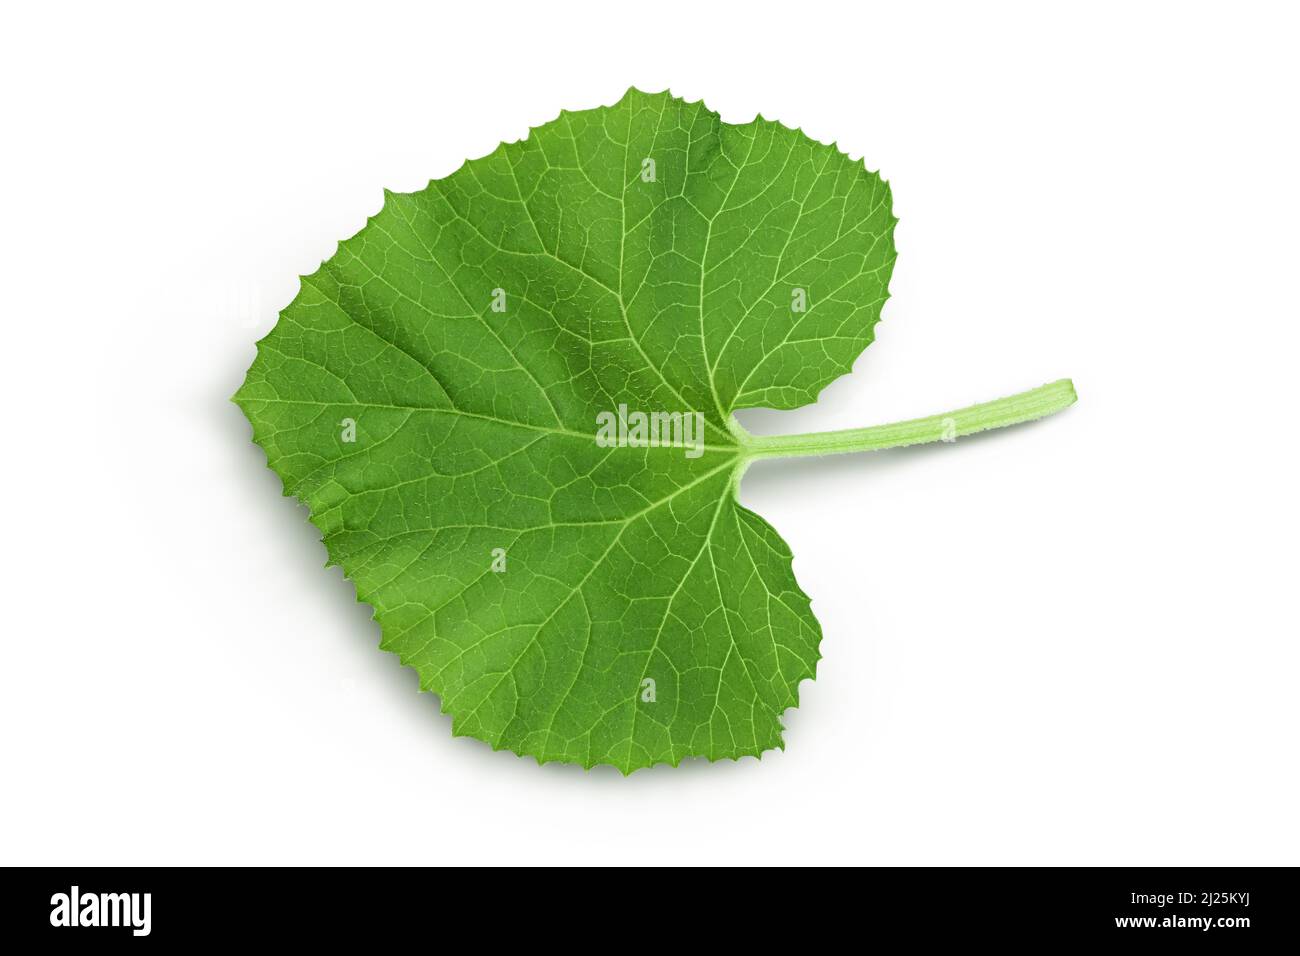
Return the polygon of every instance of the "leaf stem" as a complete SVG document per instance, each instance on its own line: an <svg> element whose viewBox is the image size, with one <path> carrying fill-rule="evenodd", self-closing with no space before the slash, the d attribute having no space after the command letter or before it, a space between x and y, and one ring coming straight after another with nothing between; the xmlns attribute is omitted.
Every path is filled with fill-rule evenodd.
<svg viewBox="0 0 1300 956"><path fill-rule="evenodd" d="M742 454L749 460L769 458L824 455L883 449L957 438L989 429L998 428L1038 419L1062 410L1075 402L1077 397L1071 380L1063 379L1025 392L942 414L883 425L827 432L784 436L741 435Z"/></svg>

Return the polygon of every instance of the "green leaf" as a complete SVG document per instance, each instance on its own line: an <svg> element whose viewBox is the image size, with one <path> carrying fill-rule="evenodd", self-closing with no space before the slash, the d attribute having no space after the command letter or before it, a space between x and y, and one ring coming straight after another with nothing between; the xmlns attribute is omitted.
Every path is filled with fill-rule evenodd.
<svg viewBox="0 0 1300 956"><path fill-rule="evenodd" d="M947 416L820 436L752 438L732 418L739 407L793 408L810 402L871 343L895 258L890 190L881 178L836 150L772 121L727 125L701 104L632 90L614 106L568 113L413 194L387 194L383 209L311 276L265 339L236 398L286 490L306 504L330 554L376 611L384 647L412 667L453 718L453 730L546 762L609 763L624 771L692 756L740 758L782 745L781 713L798 703L800 681L815 676L821 629L791 571L791 551L771 526L735 499L741 473L757 457L848 451L950 437L1047 414L1074 400L1068 381Z"/></svg>

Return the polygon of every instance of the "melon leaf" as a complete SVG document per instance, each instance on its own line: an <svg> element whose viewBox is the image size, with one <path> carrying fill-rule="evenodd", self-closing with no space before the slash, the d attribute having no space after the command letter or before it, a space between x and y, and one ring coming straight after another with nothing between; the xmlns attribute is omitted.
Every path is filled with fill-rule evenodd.
<svg viewBox="0 0 1300 956"><path fill-rule="evenodd" d="M330 554L375 611L385 647L411 666L453 719L453 731L538 759L634 769L695 756L738 758L782 746L781 716L816 668L821 629L791 571L791 552L772 526L736 501L739 476L756 458L863 450L948 438L1048 415L1075 400L1068 380L969 409L892 425L805 436L751 437L731 414L747 407L793 408L810 402L872 342L895 259L890 187L861 163L774 121L726 124L701 104L632 89L614 106L568 113L413 194L387 194L383 208L310 277L264 339L236 399L286 491L306 504Z"/></svg>

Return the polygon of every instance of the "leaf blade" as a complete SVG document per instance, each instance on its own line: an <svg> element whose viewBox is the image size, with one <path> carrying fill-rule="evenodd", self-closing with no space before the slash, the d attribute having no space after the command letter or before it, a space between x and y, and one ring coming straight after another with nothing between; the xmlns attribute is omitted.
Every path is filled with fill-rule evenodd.
<svg viewBox="0 0 1300 956"><path fill-rule="evenodd" d="M331 555L375 610L385 647L414 669L453 719L453 730L535 758L632 769L689 757L736 758L781 746L781 712L797 704L799 683L815 674L821 631L792 573L790 551L769 524L739 505L733 492L743 458L730 415L753 403L788 408L811 400L869 344L894 264L888 185L835 150L767 120L732 127L699 104L632 90L616 106L565 114L415 194L386 194L384 208L313 275L267 337L237 398L287 491L306 503ZM599 448L594 416L621 407L702 414L708 442L695 459L678 448ZM357 444L340 443L342 421L355 421ZM804 313L791 307L796 287L810 299ZM491 570L497 548L505 549L506 572ZM652 180L642 178L646 159L656 161Z"/></svg>

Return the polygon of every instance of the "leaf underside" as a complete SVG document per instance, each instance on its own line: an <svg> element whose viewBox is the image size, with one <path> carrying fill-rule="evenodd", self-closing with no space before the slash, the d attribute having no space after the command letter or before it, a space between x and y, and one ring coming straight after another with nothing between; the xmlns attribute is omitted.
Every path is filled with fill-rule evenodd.
<svg viewBox="0 0 1300 956"><path fill-rule="evenodd" d="M743 458L731 412L749 407L793 408L810 402L871 343L896 254L888 184L837 150L772 121L726 124L699 103L631 90L614 106L568 113L412 194L387 193L383 208L312 275L263 341L236 399L286 491L306 504L330 554L375 611L385 648L401 656L452 717L454 731L536 759L633 769L690 757L737 758L782 746L780 719L819 660L820 627L793 575L789 548L765 520L739 505L735 493ZM680 447L602 447L596 440L597 416L619 409L702 414L703 446L695 457Z"/></svg>

